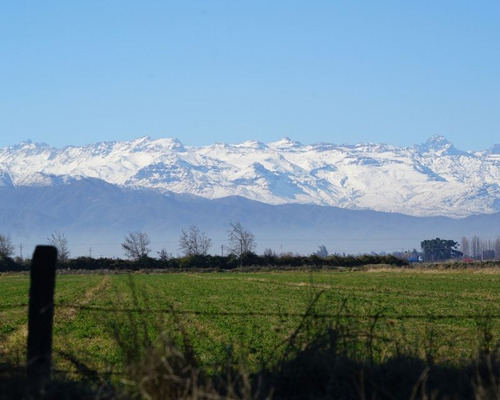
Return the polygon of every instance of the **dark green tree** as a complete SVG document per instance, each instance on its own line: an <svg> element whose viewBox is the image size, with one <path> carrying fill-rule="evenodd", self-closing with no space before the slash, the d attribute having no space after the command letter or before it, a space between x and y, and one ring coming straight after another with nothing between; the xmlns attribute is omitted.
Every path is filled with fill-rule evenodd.
<svg viewBox="0 0 500 400"><path fill-rule="evenodd" d="M447 260L460 255L461 253L456 250L459 243L452 240L448 240L437 238L430 240L425 240L421 242L421 248L423 252L424 256L424 261L442 261Z"/></svg>

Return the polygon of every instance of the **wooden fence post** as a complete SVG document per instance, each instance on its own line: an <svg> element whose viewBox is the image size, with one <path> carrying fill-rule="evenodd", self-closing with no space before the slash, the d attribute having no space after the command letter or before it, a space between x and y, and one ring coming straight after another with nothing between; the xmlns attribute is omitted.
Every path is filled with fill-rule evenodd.
<svg viewBox="0 0 500 400"><path fill-rule="evenodd" d="M37 246L34 253L31 266L30 277L29 310L27 352L27 377L30 383L37 385L50 379L52 344L52 332L54 308L55 272L57 256L57 251L55 247L49 246Z"/></svg>

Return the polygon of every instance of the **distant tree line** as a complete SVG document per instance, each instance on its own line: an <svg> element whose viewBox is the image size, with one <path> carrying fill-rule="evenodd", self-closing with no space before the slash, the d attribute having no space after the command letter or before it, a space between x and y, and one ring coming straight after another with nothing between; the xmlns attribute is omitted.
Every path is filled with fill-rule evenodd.
<svg viewBox="0 0 500 400"><path fill-rule="evenodd" d="M121 259L80 257L68 260L65 264L60 264L60 268L75 270L137 270L148 269L167 270L208 269L230 270L241 267L275 267L279 268L300 267L357 267L367 265L374 265L387 264L397 266L405 266L407 262L391 255L381 256L373 255L351 256L343 256L333 255L323 258L314 255L308 256L288 255L259 255L249 252L241 258L232 254L224 256L212 255L196 255L170 258L166 260L155 258L145 257L134 260L127 260Z"/></svg>
<svg viewBox="0 0 500 400"><path fill-rule="evenodd" d="M475 234L472 238L462 237L460 244L460 250L464 253L464 257L479 260L490 260L494 259L499 260L500 258L500 236L495 239L488 238L488 239L481 238L476 235Z"/></svg>
<svg viewBox="0 0 500 400"><path fill-rule="evenodd" d="M55 232L47 238L48 243L57 248L59 268L74 270L102 270L183 269L197 268L230 269L253 266L258 267L355 267L372 264L386 264L398 266L408 265L407 257L399 257L392 255L380 255L374 254L357 256L330 254L324 245L320 245L316 252L308 256L289 253L277 255L272 249L266 249L262 255L255 254L256 244L255 235L238 222L231 222L228 231L228 246L222 246L222 255L210 255L209 251L213 241L195 224L181 231L178 247L183 256L174 257L165 249L161 249L155 258L151 257L150 238L146 232L132 232L127 235L121 245L127 259L81 257L71 258L67 238L61 232ZM421 245L424 261L434 262L468 257L479 260L500 259L500 236L494 240L481 239L476 235L470 239L463 237L460 244L452 240L436 238L422 241ZM0 233L0 271L14 271L29 270L29 260L23 260L18 257L14 259L14 248L10 236ZM224 256L224 248L228 251ZM418 254L415 249L412 253Z"/></svg>
<svg viewBox="0 0 500 400"><path fill-rule="evenodd" d="M500 260L500 237L493 239L489 238L485 239L474 235L472 238L462 237L460 243L453 240L441 239L439 238L421 241L421 244L424 260L429 262L438 261L443 261L453 259L467 259L487 261L492 260Z"/></svg>
<svg viewBox="0 0 500 400"><path fill-rule="evenodd" d="M384 264L396 266L409 265L406 261L390 255L380 256L375 255L347 256L332 255L322 258L315 255L307 256L289 255L258 255L254 253L248 253L241 259L235 255L219 256L210 255L174 257L164 260L156 258L145 257L135 260L111 258L102 258L80 257L70 259L63 263L58 263L57 268L63 270L114 271L159 270L178 270L201 269L230 270L238 268L257 267L281 268L326 267L358 267L366 265L379 265ZM30 266L29 260L20 261L8 258L0 260L0 271L28 271Z"/></svg>
<svg viewBox="0 0 500 400"><path fill-rule="evenodd" d="M407 265L405 261L390 255L373 255L351 256L329 255L324 245L320 246L320 251L308 256L288 254L282 254L278 255L270 249L266 249L263 255L259 255L254 252L256 247L255 236L238 222L229 224L227 255L212 255L208 254L211 244L211 239L195 225L191 226L187 229L182 231L179 241L179 248L184 254L179 257L171 257L164 248L158 252L158 258L151 258L150 237L145 232L131 232L123 239L122 248L127 259L81 257L71 258L66 237L61 233L54 233L48 239L49 244L54 245L58 250L58 268L73 270L107 270L112 271L149 269L168 270L182 270L195 268L231 270L240 267L274 267L278 268L301 267L356 267L371 264L387 264L399 266ZM14 249L10 237L0 234L0 271L16 271L29 270L29 260L13 259Z"/></svg>

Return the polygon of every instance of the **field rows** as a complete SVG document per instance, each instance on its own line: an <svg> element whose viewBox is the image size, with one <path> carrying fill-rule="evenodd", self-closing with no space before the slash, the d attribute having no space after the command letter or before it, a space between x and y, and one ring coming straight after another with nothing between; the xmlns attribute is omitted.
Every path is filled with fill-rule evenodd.
<svg viewBox="0 0 500 400"><path fill-rule="evenodd" d="M143 340L145 336L155 338L165 331L180 339L179 331L184 331L203 363L209 366L220 364L229 351L253 366L273 362L302 320L302 315L316 296L317 300L310 314L307 328L311 333L328 325L342 326L343 332L362 337L368 333L372 334L371 351L379 361L403 349L424 357L430 346L437 359L454 363L473 357L484 341L484 332L492 333L495 341L500 339L500 318L480 318L484 315L500 316L500 271L434 271L382 270L378 271L333 272L213 273L198 274L62 275L57 276L54 336L54 361L57 369L76 372L82 365L98 371L120 371L124 355L123 341ZM25 357L27 308L20 305L27 303L29 276L15 275L0 275L0 360L21 365ZM466 316L477 315L477 318L440 318L445 315ZM396 318L405 315L421 316L425 318ZM362 318L363 315L376 315L380 318ZM315 318L326 314L333 316L328 318Z"/></svg>

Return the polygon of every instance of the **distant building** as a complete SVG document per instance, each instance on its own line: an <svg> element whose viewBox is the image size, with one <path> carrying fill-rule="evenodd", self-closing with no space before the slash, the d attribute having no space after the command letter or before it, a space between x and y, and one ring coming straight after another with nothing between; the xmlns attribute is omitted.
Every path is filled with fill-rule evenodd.
<svg viewBox="0 0 500 400"><path fill-rule="evenodd" d="M409 263L422 262L422 258L421 253L420 253L416 251L418 250L414 249L412 251L408 250L400 253L393 253L394 256L401 258L405 260Z"/></svg>

